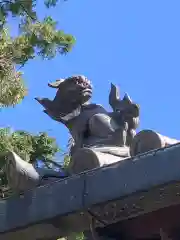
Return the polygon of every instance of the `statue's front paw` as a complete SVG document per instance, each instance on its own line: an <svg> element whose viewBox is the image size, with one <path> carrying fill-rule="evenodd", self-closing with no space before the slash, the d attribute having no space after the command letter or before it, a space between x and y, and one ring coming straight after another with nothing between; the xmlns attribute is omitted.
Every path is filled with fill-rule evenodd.
<svg viewBox="0 0 180 240"><path fill-rule="evenodd" d="M123 124L125 125L121 127L122 128L117 129L113 135L113 144L117 146L125 146L126 144L127 132L127 128L128 128L127 124Z"/></svg>

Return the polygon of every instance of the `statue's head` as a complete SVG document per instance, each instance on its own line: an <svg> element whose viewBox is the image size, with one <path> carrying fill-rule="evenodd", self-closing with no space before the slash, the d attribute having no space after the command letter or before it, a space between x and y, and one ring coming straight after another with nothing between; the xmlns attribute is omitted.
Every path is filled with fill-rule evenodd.
<svg viewBox="0 0 180 240"><path fill-rule="evenodd" d="M57 89L57 92L55 97L53 101L46 98L34 98L45 108L44 112L50 116L52 118L57 121L61 121L64 119L71 119L76 116L80 113L80 107L88 102L92 96L92 87L91 82L84 76L80 75L78 76L74 76L63 79L57 80L56 82L50 83L48 85L49 87Z"/></svg>
<svg viewBox="0 0 180 240"><path fill-rule="evenodd" d="M50 87L58 89L58 91L56 95L59 100L59 101L63 101L63 102L68 104L72 103L74 105L82 105L87 102L89 101L92 96L92 87L91 83L85 76L81 75L76 75L78 76L72 76L65 79L61 79L56 81L56 82L47 84L50 86Z"/></svg>

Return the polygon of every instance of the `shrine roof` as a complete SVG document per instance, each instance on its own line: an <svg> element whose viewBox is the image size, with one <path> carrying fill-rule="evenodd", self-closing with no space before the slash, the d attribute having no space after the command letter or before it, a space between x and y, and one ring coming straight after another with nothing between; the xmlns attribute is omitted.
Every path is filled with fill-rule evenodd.
<svg viewBox="0 0 180 240"><path fill-rule="evenodd" d="M161 186L167 184L180 181L180 143L166 148L154 150L141 155L123 160L113 164L98 168L51 183L26 192L24 195L14 197L0 201L0 235L2 240L19 239L19 235L27 240L48 238L52 239L58 236L65 236L70 231L82 231L88 227L85 219L86 211L94 206L102 205L110 201L115 201L132 195L138 192L144 192L157 186ZM69 215L74 225L69 226ZM77 221L77 215L80 222L78 226L74 223Z"/></svg>

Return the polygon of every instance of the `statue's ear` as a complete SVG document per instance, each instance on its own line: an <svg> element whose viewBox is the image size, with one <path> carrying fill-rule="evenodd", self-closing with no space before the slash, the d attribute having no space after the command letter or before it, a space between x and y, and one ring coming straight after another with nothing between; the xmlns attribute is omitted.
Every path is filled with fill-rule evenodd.
<svg viewBox="0 0 180 240"><path fill-rule="evenodd" d="M56 82L50 83L48 83L48 86L52 88L59 88L61 83L64 82L64 79L59 79L61 80L56 80Z"/></svg>

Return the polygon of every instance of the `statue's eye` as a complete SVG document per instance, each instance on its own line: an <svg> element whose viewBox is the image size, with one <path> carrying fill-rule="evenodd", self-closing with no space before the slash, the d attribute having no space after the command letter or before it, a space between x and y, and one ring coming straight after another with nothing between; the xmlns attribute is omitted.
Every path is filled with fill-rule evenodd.
<svg viewBox="0 0 180 240"><path fill-rule="evenodd" d="M77 84L81 86L85 86L85 81L83 79L79 78L78 78L76 82Z"/></svg>
<svg viewBox="0 0 180 240"><path fill-rule="evenodd" d="M79 85L80 84L84 83L84 79L79 77L78 80Z"/></svg>
<svg viewBox="0 0 180 240"><path fill-rule="evenodd" d="M82 80L81 79L77 79L77 83L80 84L82 83Z"/></svg>

